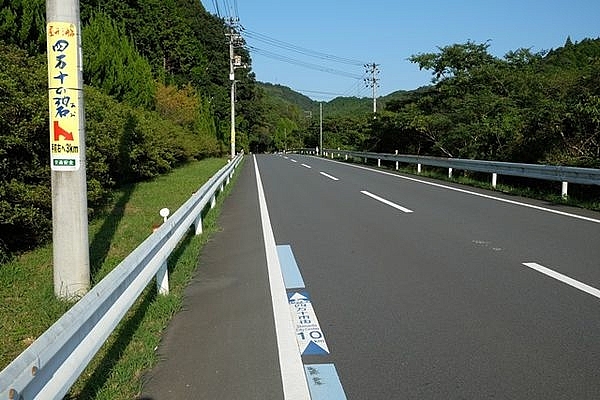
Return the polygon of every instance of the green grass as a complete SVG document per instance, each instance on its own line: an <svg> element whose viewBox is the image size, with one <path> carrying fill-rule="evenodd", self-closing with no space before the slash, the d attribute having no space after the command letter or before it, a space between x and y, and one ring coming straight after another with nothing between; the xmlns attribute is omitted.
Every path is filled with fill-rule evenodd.
<svg viewBox="0 0 600 400"><path fill-rule="evenodd" d="M219 197L215 208L207 212L203 219L203 234L196 237L191 230L169 259L170 295L157 296L155 282L149 285L73 387L68 399L132 399L139 395L143 373L157 363L155 350L170 319L181 307L183 290L193 275L202 246L217 229L216 220L222 202L233 185L229 184ZM210 159L189 164L153 181L124 188L116 194L112 206L99 218L90 223L90 261L93 282L98 282L151 233L153 225L158 225L162 220L157 211L166 206L173 212L182 204L211 176L226 163L225 159ZM10 263L0 266L0 350L0 368L4 368L68 309L71 304L55 299L53 291L52 264L52 247L51 245L23 255Z"/></svg>

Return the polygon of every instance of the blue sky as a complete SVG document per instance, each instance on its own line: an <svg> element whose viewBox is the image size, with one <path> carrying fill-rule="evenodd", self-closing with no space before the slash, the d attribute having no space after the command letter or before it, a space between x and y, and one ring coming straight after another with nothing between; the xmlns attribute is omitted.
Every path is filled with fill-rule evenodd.
<svg viewBox="0 0 600 400"><path fill-rule="evenodd" d="M399 90L411 90L430 83L431 75L406 59L413 54L438 52L438 47L470 41L483 43L489 40L489 53L502 58L508 51L520 48L529 48L536 52L561 47L569 35L574 42L584 39L600 37L600 0L502 0L454 1L450 0L406 1L399 0L343 1L320 0L287 1L267 0L201 0L207 11L225 17L238 17L253 61L252 66L258 80L287 86L315 100L328 101L337 96L371 97L372 92L364 83L365 72L364 63L375 63L379 65L377 97ZM340 58L357 62L335 62Z"/></svg>

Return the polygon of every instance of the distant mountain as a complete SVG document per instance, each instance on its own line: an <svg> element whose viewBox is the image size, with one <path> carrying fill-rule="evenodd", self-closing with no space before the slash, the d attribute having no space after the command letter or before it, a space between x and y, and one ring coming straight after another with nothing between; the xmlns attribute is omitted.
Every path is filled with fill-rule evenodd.
<svg viewBox="0 0 600 400"><path fill-rule="evenodd" d="M300 93L294 91L288 87L277 84L266 83L262 82L257 82L260 88L261 86L268 96L296 106L305 111L314 111L315 108L318 109L318 103L306 96Z"/></svg>
<svg viewBox="0 0 600 400"><path fill-rule="evenodd" d="M277 84L258 82L258 85L263 88L267 96L279 103L281 102L293 105L304 111L309 111L318 116L319 110L319 102L315 101L304 95L295 91L288 87ZM373 99L365 97L364 98L350 97L338 97L328 102L324 102L324 114L328 117L341 117L354 116L362 114L370 114L373 110ZM377 110L382 111L388 101L398 101L406 98L414 91L405 91L401 90L382 97L377 98Z"/></svg>

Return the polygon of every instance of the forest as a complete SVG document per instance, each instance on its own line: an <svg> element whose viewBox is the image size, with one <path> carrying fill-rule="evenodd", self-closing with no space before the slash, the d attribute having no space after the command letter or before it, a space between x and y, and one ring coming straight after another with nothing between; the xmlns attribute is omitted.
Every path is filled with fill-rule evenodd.
<svg viewBox="0 0 600 400"><path fill-rule="evenodd" d="M600 168L600 39L587 39L574 43L567 37L563 47L536 53L526 49L516 49L499 58L489 54L489 43L466 43L441 46L436 53L414 54L410 59L415 67L431 72L431 85L413 90L397 92L379 99L380 110L373 115L370 99L338 98L325 104L324 147L491 160L552 164ZM154 178L194 159L227 155L229 140L229 55L227 22L207 12L198 0L148 0L144 1L86 0L80 1L83 49L88 203L91 219L106 204L115 188ZM3 0L0 9L0 262L51 240L51 203L49 153L45 0ZM247 67L236 71L236 125L238 150L260 152L317 146L319 128L318 103L283 86L257 82L250 53L242 45L235 50Z"/></svg>

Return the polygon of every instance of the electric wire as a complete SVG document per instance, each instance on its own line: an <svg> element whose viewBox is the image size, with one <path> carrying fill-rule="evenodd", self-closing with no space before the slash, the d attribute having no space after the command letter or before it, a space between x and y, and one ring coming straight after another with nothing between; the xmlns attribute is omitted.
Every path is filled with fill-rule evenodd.
<svg viewBox="0 0 600 400"><path fill-rule="evenodd" d="M318 71L351 79L355 81L348 90L341 94L334 94L336 95L349 96L354 93L359 97L364 94L366 89L363 84L367 75L366 72L360 75L356 73L349 72L323 65L305 61L307 57L331 63L335 63L347 65L364 67L368 62L360 60L338 56L310 49L283 41L255 31L246 28L238 24L239 19L238 0L213 0L214 7L219 17L223 18L231 23L236 23L239 30L247 39L246 46L252 53L300 67ZM222 9L227 13L226 18L220 14ZM285 51L297 55L295 56L285 54ZM311 91L303 90L302 92L312 93ZM219 7L220 2L223 7Z"/></svg>
<svg viewBox="0 0 600 400"><path fill-rule="evenodd" d="M248 48L256 54L260 54L266 57L285 62L290 63L290 64L332 74L346 77L358 80L363 79L365 75L359 75L320 65L307 62L278 53L263 49L248 45Z"/></svg>
<svg viewBox="0 0 600 400"><path fill-rule="evenodd" d="M242 31L250 38L279 48L295 52L303 55L334 62L358 66L363 66L367 63L359 60L358 60L341 57L305 48L292 44L249 30L246 28L242 27Z"/></svg>

